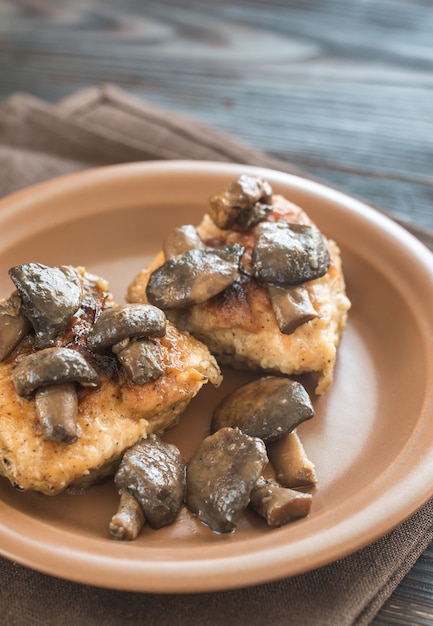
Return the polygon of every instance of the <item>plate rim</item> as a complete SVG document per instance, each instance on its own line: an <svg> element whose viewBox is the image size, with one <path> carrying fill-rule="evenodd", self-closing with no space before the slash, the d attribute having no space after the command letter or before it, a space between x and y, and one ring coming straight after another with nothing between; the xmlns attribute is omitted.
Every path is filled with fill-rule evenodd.
<svg viewBox="0 0 433 626"><path fill-rule="evenodd" d="M350 530L341 527L328 529L328 536L332 534L332 550L327 549L325 553L305 554L305 539L296 545L295 568L286 562L287 557L294 558L292 543L288 554L284 546L267 546L251 555L246 549L242 555L225 555L218 558L218 569L197 584L197 578L205 566L215 567L215 559L208 557L187 562L189 573L185 575L183 560L149 562L146 567L143 562L134 558L118 558L122 548L113 543L114 558L107 556L100 548L101 542L95 542L95 555L63 549L61 533L53 535L56 551L47 555L45 545L19 535L15 528L5 527L0 518L0 536L5 544L0 549L3 555L35 569L80 582L126 590L169 592L213 591L254 585L301 573L334 561L348 554L344 549ZM233 177L233 172L255 173L282 181L286 185L299 187L339 205L341 210L350 210L361 221L367 220L389 239L402 245L406 254L425 269L425 282L433 278L433 256L422 242L390 218L361 200L319 182L293 174L265 168L234 163L180 160L129 163L88 169L46 181L11 194L0 200L0 224L14 218L17 211L31 214L34 198L47 199L79 186L91 188L108 180L117 181L125 175L134 177L158 173L163 177L170 173L182 171L190 175L207 174L211 171ZM404 507L394 505L388 512L387 533L421 507L432 496L433 488L417 487L415 499L412 493L410 505ZM379 532L370 527L369 532L352 541L352 553L384 535L383 526ZM263 574L261 566L263 552L274 555L275 566L272 573ZM84 575L76 571L65 572L59 561L65 560L86 566L87 570ZM416 428L400 457L409 456L415 433L425 422L421 422ZM433 392L425 396L424 412L433 408ZM154 580L134 583L134 579L145 574L152 574ZM119 575L114 582L107 571L115 566ZM433 450L423 461L433 467ZM401 463L404 458L396 458L384 474L390 473L393 463ZM433 356L433 338L429 346L429 355ZM235 575L229 573L236 560ZM372 506L367 497L366 510ZM431 366L427 377L432 380ZM241 571L243 576L240 585L238 579ZM428 474L427 469L423 466L423 474ZM381 479L386 482L385 474ZM95 582L97 573L99 582Z"/></svg>

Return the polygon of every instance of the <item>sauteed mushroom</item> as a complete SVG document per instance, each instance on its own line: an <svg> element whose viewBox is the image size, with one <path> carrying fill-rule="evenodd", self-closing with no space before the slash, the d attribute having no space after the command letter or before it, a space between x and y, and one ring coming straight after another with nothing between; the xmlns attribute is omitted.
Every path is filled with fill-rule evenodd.
<svg viewBox="0 0 433 626"><path fill-rule="evenodd" d="M77 420L78 406L75 387L72 383L79 383L84 386L95 388L99 387L100 381L98 374L80 353L75 350L67 348L48 348L27 355L19 362L12 374L12 381L18 396L30 396L36 389L36 409L44 437L47 439L69 443L73 442L77 436Z"/></svg>
<svg viewBox="0 0 433 626"><path fill-rule="evenodd" d="M25 335L31 326L29 321L22 311L21 300L17 293L13 293L9 298L0 301L0 361L4 360L17 345Z"/></svg>
<svg viewBox="0 0 433 626"><path fill-rule="evenodd" d="M256 276L265 282L280 285L294 285L318 278L326 273L330 264L330 257L328 249L319 230L315 227L303 224L289 224L284 222L266 223L257 224L255 231L255 239L252 257L252 266Z"/></svg>
<svg viewBox="0 0 433 626"><path fill-rule="evenodd" d="M137 537L146 520L143 510L139 502L127 491L120 491L120 501L118 509L116 513L112 518L109 527L110 536L114 539L131 541Z"/></svg>
<svg viewBox="0 0 433 626"><path fill-rule="evenodd" d="M101 382L97 373L80 352L76 350L64 347L52 347L32 353L23 358L17 365L12 374L12 381L19 396L29 396L37 388L53 384L61 384L67 382L77 382L86 387L98 388Z"/></svg>
<svg viewBox="0 0 433 626"><path fill-rule="evenodd" d="M157 529L172 523L176 518L184 498L185 484L185 463L178 449L173 445L165 442L155 435L151 435L146 439L142 439L126 451L115 477L115 484L121 492L126 491L140 503L146 519L153 528Z"/></svg>
<svg viewBox="0 0 433 626"><path fill-rule="evenodd" d="M118 359L134 384L143 384L149 381L157 378L163 374L164 370L163 362L158 347L148 339L144 338L128 342L127 345L119 350L115 350Z"/></svg>
<svg viewBox="0 0 433 626"><path fill-rule="evenodd" d="M211 218L218 227L222 229L229 229L237 222L243 229L248 229L261 220L272 210L271 202L272 192L271 186L265 181L257 177L252 176L242 175L238 180L231 183L226 189L213 195L209 200L208 212Z"/></svg>
<svg viewBox="0 0 433 626"><path fill-rule="evenodd" d="M77 439L78 433L77 427L78 401L76 390L74 383L63 383L50 385L37 389L35 393L35 401L38 418L45 439L55 441L60 441L67 444L72 443Z"/></svg>
<svg viewBox="0 0 433 626"><path fill-rule="evenodd" d="M261 476L252 489L251 494L250 506L260 515L265 518L268 525L274 527L279 527L293 520L307 516L311 510L312 502L312 495L308 493L299 492L292 489L284 488L275 481L271 479L266 479Z"/></svg>
<svg viewBox="0 0 433 626"><path fill-rule="evenodd" d="M259 439L248 436L236 428L223 428L215 433L205 438L193 455L187 467L186 482L186 503L190 510L205 524L218 533L230 532L234 530L243 511L249 503L251 491L268 460L264 443Z"/></svg>
<svg viewBox="0 0 433 626"><path fill-rule="evenodd" d="M296 330L299 326L318 317L317 313L313 306L309 297L308 292L304 285L288 286L281 286L268 284L267 286L270 297L271 305L280 331L285 334L290 334Z"/></svg>
<svg viewBox="0 0 433 626"><path fill-rule="evenodd" d="M75 268L69 266L51 267L37 263L30 263L13 267L9 270L9 274L17 289L22 301L22 308L24 313L34 327L36 339L35 344L37 348L44 348L53 345L55 339L60 332L67 324L72 316L78 309L81 301L82 289L80 278Z"/></svg>
<svg viewBox="0 0 433 626"><path fill-rule="evenodd" d="M213 415L211 426L213 432L225 426L236 427L252 437L259 437L267 442L278 439L295 428L304 421L310 419L314 416L314 410L309 396L304 387L298 382L290 379L274 376L266 376L238 388L222 400L216 408Z"/></svg>
<svg viewBox="0 0 433 626"><path fill-rule="evenodd" d="M235 281L239 274L239 264L244 248L238 244L224 245L220 248L207 248L190 250L178 257L168 260L151 274L146 290L149 302L163 309L182 308L205 301L219 293Z"/></svg>
<svg viewBox="0 0 433 626"><path fill-rule="evenodd" d="M166 259L174 258L194 248L203 248L204 244L199 235L196 229L193 225L182 225L182 226L175 228L166 238L163 245L163 251Z"/></svg>
<svg viewBox="0 0 433 626"><path fill-rule="evenodd" d="M126 304L128 305L118 306L107 309L102 312L89 332L87 339L87 344L90 349L96 352L101 352L110 347L126 339L137 337L146 337L151 336L160 337L164 336L166 329L166 318L163 312L154 306L146 304Z"/></svg>
<svg viewBox="0 0 433 626"><path fill-rule="evenodd" d="M317 477L314 465L308 458L303 445L297 433L293 431L275 441L268 443L267 450L270 462L275 471L276 477L280 484L290 488L306 486L311 486L317 484Z"/></svg>

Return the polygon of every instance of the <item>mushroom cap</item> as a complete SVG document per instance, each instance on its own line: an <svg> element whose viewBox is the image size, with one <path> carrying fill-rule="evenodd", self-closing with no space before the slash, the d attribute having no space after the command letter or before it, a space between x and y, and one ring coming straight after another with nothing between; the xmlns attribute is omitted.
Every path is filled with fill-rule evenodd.
<svg viewBox="0 0 433 626"><path fill-rule="evenodd" d="M234 530L243 511L249 503L251 490L262 473L264 467L268 461L264 442L258 438L252 437L235 428L226 427L205 438L193 454L187 466L186 479L186 502L189 509L205 524L218 533L230 532Z"/></svg>
<svg viewBox="0 0 433 626"><path fill-rule="evenodd" d="M211 430L214 432L224 427L238 428L243 432L253 437L258 437L267 442L275 440L292 431L302 422L311 419L314 415L314 409L308 393L302 385L297 381L277 376L267 376L246 384L236 389L222 400L217 406L212 417Z"/></svg>
<svg viewBox="0 0 433 626"><path fill-rule="evenodd" d="M9 274L17 289L22 301L22 310L33 326L36 336L36 347L45 348L53 344L56 337L67 324L80 305L82 294L82 283L79 275L75 268L68 266L51 267L38 263L29 263L13 267L9 270Z"/></svg>
<svg viewBox="0 0 433 626"><path fill-rule="evenodd" d="M118 470L115 476L115 483L118 489L127 491L136 498L142 507L146 518L153 528L160 528L173 522L177 516L184 498L185 486L185 462L176 446L165 442L155 435L151 435L146 439L142 439L125 452Z"/></svg>
<svg viewBox="0 0 433 626"><path fill-rule="evenodd" d="M150 304L141 304L135 303L110 308L103 311L89 332L87 339L88 348L94 351L99 352L104 350L126 339L132 338L153 336L158 337L164 336L166 331L166 318L164 312Z"/></svg>
<svg viewBox="0 0 433 626"><path fill-rule="evenodd" d="M180 256L166 261L151 274L147 287L146 292L149 301L163 309L178 308L183 308L206 301L219 293L234 282L239 275L239 263L245 248L236 243L216 248L209 247L189 250Z"/></svg>
<svg viewBox="0 0 433 626"><path fill-rule="evenodd" d="M21 299L15 291L9 298L0 301L0 361L6 358L25 335L31 325L29 321L22 312Z"/></svg>
<svg viewBox="0 0 433 626"><path fill-rule="evenodd" d="M98 374L81 353L76 350L64 347L52 347L29 354L20 361L12 373L12 381L18 396L28 396L36 389L44 386L69 382L77 382L85 386L96 388L100 386L101 382Z"/></svg>
<svg viewBox="0 0 433 626"><path fill-rule="evenodd" d="M282 285L295 285L321 277L327 272L330 264L330 256L328 248L320 232L316 227L305 224L280 222L262 222L256 226L254 245L252 256L252 267L257 277L267 283L272 283Z"/></svg>

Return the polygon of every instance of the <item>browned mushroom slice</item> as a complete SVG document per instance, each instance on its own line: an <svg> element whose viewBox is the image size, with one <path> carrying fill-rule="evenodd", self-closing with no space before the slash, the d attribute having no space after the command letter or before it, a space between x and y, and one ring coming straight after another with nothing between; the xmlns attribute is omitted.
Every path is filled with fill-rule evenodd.
<svg viewBox="0 0 433 626"><path fill-rule="evenodd" d="M146 304L126 304L128 305L118 306L107 309L102 312L90 331L87 338L87 345L92 351L100 352L126 339L137 337L146 337L151 336L160 337L165 335L166 329L166 318L164 312L154 306Z"/></svg>
<svg viewBox="0 0 433 626"><path fill-rule="evenodd" d="M113 516L109 525L109 533L112 538L118 540L132 541L137 537L146 520L142 507L135 497L126 491L120 491L120 502L117 512Z"/></svg>
<svg viewBox="0 0 433 626"><path fill-rule="evenodd" d="M182 225L169 233L163 244L163 251L166 259L174 258L192 249L199 248L203 248L204 244L199 235L196 229L193 225Z"/></svg>
<svg viewBox="0 0 433 626"><path fill-rule="evenodd" d="M149 302L163 309L178 308L183 308L203 302L218 294L234 282L239 275L239 264L244 248L237 243L216 248L193 249L174 259L169 259L151 274L146 290Z"/></svg>
<svg viewBox="0 0 433 626"><path fill-rule="evenodd" d="M224 428L211 435L206 437L196 450L187 467L186 494L186 503L190 510L205 524L218 533L230 532L234 530L242 513L249 503L251 490L261 474L265 465L268 461L264 444L260 439L249 437L238 429Z"/></svg>
<svg viewBox="0 0 433 626"><path fill-rule="evenodd" d="M259 221L265 218L267 214L272 208L270 204L272 195L272 188L267 182L258 177L243 175L237 180L233 182L225 189L217 193L210 197L208 211L210 217L219 228L224 229L230 229L236 222L245 229L248 229Z"/></svg>
<svg viewBox="0 0 433 626"><path fill-rule="evenodd" d="M30 263L10 268L9 274L17 289L22 301L23 312L30 321L34 328L36 337L36 347L44 348L53 344L56 337L67 324L80 305L82 293L82 284L79 276L75 268L69 266L51 267L37 263Z"/></svg>
<svg viewBox="0 0 433 626"><path fill-rule="evenodd" d="M266 376L238 388L222 400L215 409L212 419L211 428L213 432L225 426L236 427L245 433L253 437L259 437L267 442L274 440L295 429L298 425L314 416L314 410L309 396L304 387L298 382L290 379L274 376Z"/></svg>
<svg viewBox="0 0 433 626"><path fill-rule="evenodd" d="M127 450L124 455L115 477L115 484L120 491L128 491L140 504L147 520L152 527L157 529L172 523L176 518L184 498L185 484L185 463L178 449L173 445L165 442L155 435L151 435L148 439L143 439Z"/></svg>
<svg viewBox="0 0 433 626"><path fill-rule="evenodd" d="M275 471L276 477L279 483L287 487L292 488L307 486L311 486L317 484L317 477L314 465L309 459L307 455L300 439L296 432L292 432L279 439L268 444L267 449L270 462Z"/></svg>
<svg viewBox="0 0 433 626"><path fill-rule="evenodd" d="M30 323L22 311L21 300L17 293L13 293L9 298L0 301L0 361L4 360L17 345L26 334L30 327Z"/></svg>
<svg viewBox="0 0 433 626"><path fill-rule="evenodd" d="M252 267L257 277L265 282L280 285L295 285L321 277L327 272L330 264L330 258L329 251L319 230L315 227L303 224L289 224L284 222L266 223L256 225L254 244L252 255Z"/></svg>
<svg viewBox="0 0 433 626"><path fill-rule="evenodd" d="M76 390L74 383L64 383L51 385L37 389L35 395L36 410L44 438L48 440L56 441L60 441L67 444L73 443L77 438L78 434L77 426L78 406L78 402Z"/></svg>
<svg viewBox="0 0 433 626"><path fill-rule="evenodd" d="M312 304L307 290L304 285L288 286L280 286L267 284L271 305L280 331L285 334L290 334L296 330L299 326L318 317L317 313Z"/></svg>
<svg viewBox="0 0 433 626"><path fill-rule="evenodd" d="M164 364L158 346L153 343L148 339L140 339L128 342L126 346L119 350L115 350L119 361L123 366L128 376L133 383L138 384L142 384L160 377L164 372Z"/></svg>
<svg viewBox="0 0 433 626"><path fill-rule="evenodd" d="M273 480L261 477L254 486L251 492L250 506L260 515L265 518L268 525L272 527L279 527L291 521L307 516L310 512L312 504L312 495L283 487Z"/></svg>
<svg viewBox="0 0 433 626"><path fill-rule="evenodd" d="M85 386L96 388L100 386L100 379L98 374L86 360L83 355L76 350L63 347L53 347L32 353L23 358L17 365L12 374L12 381L18 396L28 396L37 388L53 384L62 384L66 382L77 382Z"/></svg>

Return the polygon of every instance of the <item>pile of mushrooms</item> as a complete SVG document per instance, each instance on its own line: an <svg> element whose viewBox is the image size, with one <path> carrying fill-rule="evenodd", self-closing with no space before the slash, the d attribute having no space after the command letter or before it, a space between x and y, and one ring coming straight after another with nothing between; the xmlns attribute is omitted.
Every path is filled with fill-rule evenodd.
<svg viewBox="0 0 433 626"><path fill-rule="evenodd" d="M312 487L317 481L313 464L308 459L296 431L298 425L314 416L314 410L306 390L296 381L275 376L267 376L239 388L223 399L214 411L211 426L211 434L203 440L187 464L174 445L166 443L155 435L138 442L125 453L115 477L115 482L120 494L119 508L111 520L109 529L112 539L135 540L146 521L155 529L171 524L177 517L183 503L203 523L216 533L226 533L234 531L243 512L249 506L265 519L269 526L277 527L309 514L312 503L312 493L298 491L298 487Z"/></svg>
<svg viewBox="0 0 433 626"><path fill-rule="evenodd" d="M314 226L283 221L265 221L272 210L272 189L268 183L259 178L243 175L224 190L210 197L208 214L219 229L224 230L232 229L243 233L250 232L254 235L251 262L243 258L245 247L237 243L221 245L205 245L192 225L185 225L172 231L164 243L165 262L150 275L146 291L148 301L164 310L180 309L204 302L217 295L236 281L241 274L250 275L267 288L277 323L282 333L289 334L295 331L297 327L315 318L317 314L304 284L321 277L328 271L330 264L329 250L320 231Z"/></svg>
<svg viewBox="0 0 433 626"><path fill-rule="evenodd" d="M121 306L117 306L104 310L91 328L87 338L87 347L94 352L103 352L110 348L127 373L131 381L136 384L143 384L162 375L164 370L162 358L156 345L151 341L151 337L163 337L166 332L166 318L163 312L154 306L143 304L128 304Z"/></svg>
<svg viewBox="0 0 433 626"><path fill-rule="evenodd" d="M20 359L12 373L12 381L18 395L27 398L34 397L38 419L45 439L69 444L74 442L80 434L77 423L78 409L77 386L97 389L101 384L100 376L90 361L98 361L91 355L111 352L134 384L142 384L163 374L163 365L160 355L149 337L162 337L166 331L166 318L163 312L152 305L134 304L104 308L104 298L93 285L92 307L89 303L89 289L85 287L82 275L71 266L50 267L36 262L12 267L8 272L17 290L0 302L0 361L6 359L26 336L30 341L31 351ZM72 333L72 345L63 345L62 333L72 325L82 306L91 310L91 317L80 331L83 336L78 338Z"/></svg>
<svg viewBox="0 0 433 626"><path fill-rule="evenodd" d="M296 431L297 426L314 416L314 409L305 388L297 381L276 376L266 376L258 380L240 387L223 399L214 411L211 426L211 433L196 450L187 467L186 492L186 502L191 511L204 523L217 533L234 531L242 513L248 505L263 517L270 526L279 526L309 514L312 502L312 494L294 490L295 488L315 485L317 481L313 466L307 457ZM274 461L278 469L274 475L264 476L266 466L272 467ZM290 464L284 454L287 444L291 447ZM280 448L272 448L275 442L279 442Z"/></svg>

